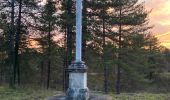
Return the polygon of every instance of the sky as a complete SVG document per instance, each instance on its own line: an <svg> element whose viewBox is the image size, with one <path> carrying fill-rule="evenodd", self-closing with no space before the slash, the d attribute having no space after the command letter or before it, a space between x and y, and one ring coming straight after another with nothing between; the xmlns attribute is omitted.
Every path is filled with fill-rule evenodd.
<svg viewBox="0 0 170 100"><path fill-rule="evenodd" d="M152 30L151 30L154 35L159 39L160 44L169 48L170 50L170 0L138 0L141 2L145 2L146 8L149 12L151 9L151 12L149 16L150 20L150 25L153 25L154 26ZM44 2L47 0L43 0Z"/></svg>
<svg viewBox="0 0 170 100"><path fill-rule="evenodd" d="M155 26L154 27L152 30L151 30L154 35L158 38L161 44L162 45L167 47L170 48L170 0L142 0L140 1L145 1L146 8L149 10L153 10L152 11L149 16L150 18L150 24Z"/></svg>

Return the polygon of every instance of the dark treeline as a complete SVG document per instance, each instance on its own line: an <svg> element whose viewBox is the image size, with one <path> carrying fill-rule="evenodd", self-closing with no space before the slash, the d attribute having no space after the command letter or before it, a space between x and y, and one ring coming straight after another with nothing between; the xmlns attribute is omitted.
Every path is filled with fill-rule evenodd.
<svg viewBox="0 0 170 100"><path fill-rule="evenodd" d="M118 94L122 92L150 91L153 92L166 92L170 91L168 82L170 82L170 62L170 50L164 47L160 46L158 40L151 31L152 27L149 24L149 15L150 11L145 10L145 3L140 3L139 0L83 0L83 32L82 51L83 61L85 61L88 67L88 87L94 91L103 91L104 93L113 92ZM0 85L8 84L12 87L21 86L39 86L45 88L53 88L65 91L68 87L68 74L67 69L70 64L74 60L75 48L75 0L48 0L42 4L41 0L1 0L0 3Z"/></svg>

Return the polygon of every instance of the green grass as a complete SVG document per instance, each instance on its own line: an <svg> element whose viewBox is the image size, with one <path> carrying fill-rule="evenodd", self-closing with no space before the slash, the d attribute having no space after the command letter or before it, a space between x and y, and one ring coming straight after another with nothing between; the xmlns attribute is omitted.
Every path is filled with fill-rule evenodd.
<svg viewBox="0 0 170 100"><path fill-rule="evenodd" d="M52 96L56 94L61 94L59 93L54 90L38 89L22 88L12 89L5 87L0 87L0 100L46 100L44 99L50 96Z"/></svg>
<svg viewBox="0 0 170 100"><path fill-rule="evenodd" d="M130 94L124 93L126 94L114 95L113 96L113 100L170 100L170 94L159 94L145 93L134 94Z"/></svg>
<svg viewBox="0 0 170 100"><path fill-rule="evenodd" d="M37 88L31 89L33 88L21 88L11 89L7 87L1 87L0 85L0 100L45 100L49 97L57 94L60 95L61 93L54 90L49 89L49 90ZM122 93L124 94L117 95L113 94L113 96L112 94L113 100L170 100L170 94L160 94L144 93Z"/></svg>

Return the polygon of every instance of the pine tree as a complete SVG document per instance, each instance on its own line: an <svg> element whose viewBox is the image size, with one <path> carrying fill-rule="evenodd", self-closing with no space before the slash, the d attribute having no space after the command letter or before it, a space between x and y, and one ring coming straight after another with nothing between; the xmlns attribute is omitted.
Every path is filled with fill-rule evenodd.
<svg viewBox="0 0 170 100"><path fill-rule="evenodd" d="M48 62L47 67L47 90L50 86L51 68L51 47L53 39L52 39L54 35L53 33L52 35L52 31L55 29L57 20L56 11L55 2L51 1L53 0L48 0L44 7L44 10L42 11L42 15L40 19L40 20L42 27L43 30L40 31L45 32L44 38L46 39L47 45L47 64Z"/></svg>
<svg viewBox="0 0 170 100"><path fill-rule="evenodd" d="M22 6L22 0L19 0L18 4L19 2L19 8L18 9L19 13L18 14L17 25L18 25L16 30L15 41L15 51L14 55L15 59L14 64L14 81L16 80L16 76L18 78L17 81L18 86L20 83L20 72L19 59L18 60L19 55L18 51L19 51L20 38L21 30L21 20L22 14L21 16Z"/></svg>
<svg viewBox="0 0 170 100"><path fill-rule="evenodd" d="M10 62L9 63L8 65L7 63L8 67L8 73L9 71L8 75L9 73L8 77L9 76L8 80L9 78L10 87L13 87L14 85L13 76L14 76L13 74L14 64L13 60L14 62L14 4L15 0L10 0L12 1L8 2L4 0L3 0L1 1L0 2L0 12L1 16L0 21L1 19L1 25L0 29L3 30L1 36L2 34L2 37L4 41L0 41L5 44L1 44L4 45L3 50L3 52L8 52L8 57L10 57L6 59L6 61ZM6 12L10 11L11 13L9 14ZM6 21L10 19L10 22ZM3 62L5 62L5 59L4 60Z"/></svg>
<svg viewBox="0 0 170 100"><path fill-rule="evenodd" d="M12 86L14 86L15 78L15 76L13 79L14 74L15 70L14 72L15 68L14 70L15 67L14 62L15 57L14 59L14 33L15 35L14 26L15 28L14 23L14 12L15 14L14 9L15 11L14 4L15 0L12 0L11 3L11 23L10 36L10 49L11 47L10 51L11 49L10 54L12 56L8 56L12 59L10 60L11 62L11 68L10 66L11 70L11 71L10 75L11 73L10 78L10 86L14 87Z"/></svg>
<svg viewBox="0 0 170 100"><path fill-rule="evenodd" d="M144 7L143 3L138 4L138 0L118 0L113 2L112 7L114 9L112 17L112 22L113 27L118 28L114 30L117 35L118 36L114 38L115 40L111 39L114 41L118 41L117 44L118 51L117 54L117 72L116 89L116 93L119 94L120 94L121 84L121 75L125 70L125 74L126 73L131 70L132 72L133 67L138 66L140 65L137 65L132 65L132 62L127 58L131 56L127 56L129 52L128 52L130 48L129 47L131 44L130 40L128 40L129 37L134 36L140 34L145 34L149 33L147 32L150 27L146 24L148 23L147 17L148 13L144 8ZM134 58L133 64L134 62L137 64L137 63ZM136 73L138 72L134 72L132 73ZM118 40L116 39L117 37L118 39Z"/></svg>
<svg viewBox="0 0 170 100"><path fill-rule="evenodd" d="M63 73L64 71L63 76L64 76L63 79L64 77L63 81L64 79L63 84L63 90L65 90L66 91L68 87L69 83L69 73L67 71L68 67L71 63L73 59L73 53L74 45L75 29L74 30L75 23L75 19L74 2L71 0L63 0L62 2L61 0L62 8L61 6L61 11L64 13L60 14L60 19L59 24L61 28L61 31L64 32L65 32L65 51L64 64L63 71L64 69Z"/></svg>
<svg viewBox="0 0 170 100"><path fill-rule="evenodd" d="M16 28L15 37L14 41L15 45L14 50L15 54L14 52L14 82L16 82L19 86L20 84L20 75L21 71L19 59L20 59L19 56L19 52L24 49L27 48L28 45L26 43L28 42L26 42L28 38L28 33L27 35L28 31L27 28L29 27L25 21L28 21L28 15L30 18L31 13L32 15L31 9L32 11L35 7L36 9L36 2L33 0L29 1L25 0L16 0L16 2L15 2L18 7L19 8L15 11L19 13L15 13L17 17L13 19L16 19L16 24L15 22Z"/></svg>
<svg viewBox="0 0 170 100"><path fill-rule="evenodd" d="M106 63L108 59L106 59L108 55L106 53L106 48L109 43L109 41L106 41L106 39L108 35L109 33L110 35L110 26L108 22L109 17L110 17L108 13L110 2L108 1L103 2L102 0L101 1L97 1L93 0L95 1L91 1L92 5L91 7L92 11L92 15L91 19L94 20L94 24L91 24L93 28L95 27L95 29L90 29L92 30L92 34L95 34L95 39L98 41L96 41L99 45L98 47L101 48L102 56L101 54L103 68L104 78L104 82L103 80L104 86L103 84L104 88L104 92L107 93L108 93L108 82L109 72L108 65ZM102 43L102 46L100 47L100 43ZM97 19L92 19L96 17L97 17ZM96 26L94 26L93 26L94 25Z"/></svg>

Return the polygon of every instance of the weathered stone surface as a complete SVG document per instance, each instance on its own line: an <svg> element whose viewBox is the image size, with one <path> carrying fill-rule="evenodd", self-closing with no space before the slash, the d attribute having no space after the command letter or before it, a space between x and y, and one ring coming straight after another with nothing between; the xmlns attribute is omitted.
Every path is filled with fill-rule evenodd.
<svg viewBox="0 0 170 100"><path fill-rule="evenodd" d="M69 71L67 72L78 73L83 73L87 72L87 65L86 67L85 62L81 61L75 62L77 61L73 61L72 63L67 70Z"/></svg>
<svg viewBox="0 0 170 100"><path fill-rule="evenodd" d="M68 89L67 93L66 94L66 100L88 100L89 96L89 91L86 87L86 89L78 89L74 88L76 89Z"/></svg>
<svg viewBox="0 0 170 100"><path fill-rule="evenodd" d="M66 93L66 100L88 100L89 98L89 91L87 87L87 71L86 73L87 68L85 64L83 63L85 62L80 61L82 62L74 62L70 65L68 71L69 69L69 87Z"/></svg>

